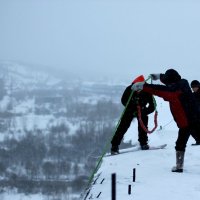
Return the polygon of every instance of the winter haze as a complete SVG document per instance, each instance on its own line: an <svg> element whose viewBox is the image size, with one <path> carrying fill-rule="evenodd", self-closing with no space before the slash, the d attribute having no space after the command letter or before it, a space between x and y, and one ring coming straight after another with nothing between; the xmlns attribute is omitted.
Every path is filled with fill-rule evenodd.
<svg viewBox="0 0 200 200"><path fill-rule="evenodd" d="M181 75L189 80L199 79L198 72L200 61L199 53L200 47L200 12L200 0L73 0L0 0L0 200L78 200L81 193L85 188L105 145L109 142L121 114L124 108L121 104L121 95L127 84L138 75L143 74L147 77L151 73L165 72L166 68L175 68ZM158 130L149 139L156 144L167 143L167 148L162 151L144 153L140 151L132 152L135 156L125 160L142 163L136 167L141 170L148 165L151 172L144 170L139 174L134 196L137 200L145 198L140 195L140 191L146 191L148 197L155 200L154 190L159 199L164 193L165 187L172 194L176 194L176 184L181 182L177 195L167 199L184 199L193 199L199 196L198 172L198 152L190 145L193 141L189 142L186 157L186 171L181 178L168 174L175 160L174 145L177 134L177 127L170 112L169 105L160 98L156 98L158 112ZM137 120L133 121L132 126L129 130L120 148L128 148L137 142ZM148 176L151 181L155 176L162 181L149 182L146 179L149 172L153 176ZM127 186L129 174L124 174L122 185ZM149 129L154 126L154 113L150 117ZM138 157L148 156L152 153L147 164ZM118 165L117 170L127 172L132 165L125 170ZM103 185L103 190L107 189L106 185L108 180L107 176ZM151 184L158 188L158 193L152 188ZM101 198L109 193L103 192ZM167 186L173 181L172 187ZM187 190L189 184L192 190ZM122 156L120 162L124 164ZM112 166L116 166L115 159ZM90 199L94 197L90 192ZM119 194L119 197L127 198ZM109 175L112 171L108 169Z"/></svg>
<svg viewBox="0 0 200 200"><path fill-rule="evenodd" d="M141 74L147 75L157 72L164 72L168 67L172 67L178 70L180 74L189 80L198 79L197 72L200 65L200 59L199 55L200 47L200 11L199 13L200 3L198 0L173 0L162 1L154 0L16 0L0 0L0 60L18 61L28 63L34 66L45 66L48 70L52 70L63 75L73 74L79 77L87 79L91 78L98 79L102 77L110 80L114 79L123 80L132 80L136 75Z"/></svg>

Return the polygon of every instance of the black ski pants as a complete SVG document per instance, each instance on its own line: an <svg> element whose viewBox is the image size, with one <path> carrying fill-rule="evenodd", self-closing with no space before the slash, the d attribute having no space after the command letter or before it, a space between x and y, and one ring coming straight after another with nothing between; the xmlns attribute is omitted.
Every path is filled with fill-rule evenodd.
<svg viewBox="0 0 200 200"><path fill-rule="evenodd" d="M193 129L191 133L191 135L195 140L197 143L200 143L200 122L196 122L192 127L193 127Z"/></svg>
<svg viewBox="0 0 200 200"><path fill-rule="evenodd" d="M185 128L180 128L178 132L178 137L176 142L176 146L175 147L176 151L185 151L186 145L188 140L191 134L191 136L197 141L195 142L199 142L200 136L200 132L198 132L199 128L199 125L197 124L193 125L191 125Z"/></svg>
<svg viewBox="0 0 200 200"><path fill-rule="evenodd" d="M114 136L111 142L112 146L116 146L120 145L121 141L122 141L123 137L127 131L130 126L133 119L137 117L134 115L134 111L130 110L126 110L122 118ZM141 146L144 145L146 145L148 141L148 137L146 132L144 131L139 122L139 119L138 122L138 140ZM147 127L148 123L148 116L146 115L142 115L141 117L143 122L145 126L145 127L149 128Z"/></svg>

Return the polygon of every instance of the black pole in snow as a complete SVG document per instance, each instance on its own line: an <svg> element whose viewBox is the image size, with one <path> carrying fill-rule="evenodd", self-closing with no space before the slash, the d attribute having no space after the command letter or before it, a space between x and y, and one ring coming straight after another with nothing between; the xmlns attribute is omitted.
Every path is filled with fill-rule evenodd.
<svg viewBox="0 0 200 200"><path fill-rule="evenodd" d="M97 196L96 198L99 198L100 194L101 196L101 191Z"/></svg>
<svg viewBox="0 0 200 200"><path fill-rule="evenodd" d="M103 184L103 182L105 179L104 177L100 183L101 184Z"/></svg>
<svg viewBox="0 0 200 200"><path fill-rule="evenodd" d="M113 173L111 176L112 181L111 182L111 190L112 194L111 198L112 200L116 200L116 173Z"/></svg>
<svg viewBox="0 0 200 200"><path fill-rule="evenodd" d="M135 182L136 178L136 170L137 169L133 168L133 182Z"/></svg>
<svg viewBox="0 0 200 200"><path fill-rule="evenodd" d="M131 185L128 185L128 193L130 196L131 192Z"/></svg>

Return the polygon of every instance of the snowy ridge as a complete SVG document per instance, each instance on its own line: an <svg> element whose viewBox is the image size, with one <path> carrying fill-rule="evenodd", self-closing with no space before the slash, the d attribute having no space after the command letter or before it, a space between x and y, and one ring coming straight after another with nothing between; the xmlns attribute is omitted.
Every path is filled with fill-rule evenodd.
<svg viewBox="0 0 200 200"><path fill-rule="evenodd" d="M200 146L190 146L194 142L193 137L189 139L186 151L185 160L184 173L171 173L171 167L175 165L175 150L174 148L177 135L177 131L169 131L165 130L163 131L156 131L151 135L149 144L152 145L167 143L167 147L165 149L144 151L139 150L115 156L107 157L103 158L103 163L94 178L99 174L100 175L96 182L92 186L90 193L86 199L96 199L99 194L98 199L109 200L111 199L111 174L116 172L116 199L137 200L142 200L146 199L151 200L166 200L173 199L180 200L199 199L200 195L200 184L199 180L200 174L200 165L199 156ZM136 168L136 181L133 183L133 168ZM132 191L130 195L128 193L128 185L131 185Z"/></svg>
<svg viewBox="0 0 200 200"><path fill-rule="evenodd" d="M9 130L20 133L14 135L16 136L20 134L24 135L24 130L30 130L28 131L39 129L46 131L52 126L59 126L60 124L64 124L70 128L70 134L74 134L80 125L79 122L84 120L69 114L72 110L76 111L77 104L82 107L86 104L95 107L99 101L106 102L114 102L119 103L119 100L124 87L120 85L107 85L107 83L99 83L90 81L84 82L76 79L72 80L70 79L64 80L59 78L50 71L46 72L42 70L36 70L40 67L38 65L36 69L32 65L11 61L0 61L0 80L1 84L0 101L0 111L2 114L0 121L1 124L11 124ZM4 135L8 129L6 125L5 128L0 131L0 141L4 140ZM12 118L4 117L8 114L12 115ZM75 124L73 117L77 118ZM13 123L6 123L10 120ZM77 112L76 115L80 115Z"/></svg>
<svg viewBox="0 0 200 200"><path fill-rule="evenodd" d="M39 71L34 70L34 68L30 66L16 62L6 61L0 61L0 71L1 73L0 78L5 78L3 79L7 80L7 86L11 86L12 84L12 89L17 90L27 89L28 88L29 90L37 88L39 85L40 87L43 86L43 87L52 86L57 84L61 81L48 74L41 71L37 72Z"/></svg>

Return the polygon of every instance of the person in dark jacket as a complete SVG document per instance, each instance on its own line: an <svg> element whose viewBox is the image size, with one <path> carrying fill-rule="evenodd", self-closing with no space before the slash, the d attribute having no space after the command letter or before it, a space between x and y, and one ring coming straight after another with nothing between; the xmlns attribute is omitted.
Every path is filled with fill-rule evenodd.
<svg viewBox="0 0 200 200"><path fill-rule="evenodd" d="M126 109L123 115L119 125L117 128L116 132L111 142L112 146L111 149L111 153L112 155L120 153L119 152L119 146L122 140L124 135L127 131L130 126L132 121L134 118L138 118L137 115L137 104L139 104L141 108L141 118L146 128L148 125L148 115L154 111L155 109L152 95L148 93L142 91L140 92L134 92ZM145 150L149 149L148 142L148 138L147 134L143 129L140 124L138 119L138 140L141 146L141 150ZM138 80L138 78L133 81L133 83L126 88L122 96L121 101L125 107L127 103L132 91L131 88L134 83ZM144 77L140 75L139 79L143 81L144 81Z"/></svg>
<svg viewBox="0 0 200 200"><path fill-rule="evenodd" d="M178 72L173 69L169 69L163 74L151 74L152 80L156 80L160 79L164 85L159 85L143 83L137 83L132 86L132 90L137 91L142 90L151 94L156 95L163 98L164 100L169 102L170 109L174 119L179 129L178 136L175 147L176 153L176 166L172 168L172 172L183 172L184 157L186 145L190 135L192 135L198 142L200 137L196 130L195 126L199 123L199 113L197 107L196 100L195 100L188 82L186 79L182 79Z"/></svg>
<svg viewBox="0 0 200 200"><path fill-rule="evenodd" d="M191 85L192 91L193 91L193 95L196 100L199 112L200 112L200 82L197 80L193 80L190 85ZM197 132L200 133L200 125L198 122L197 127ZM195 141L197 142L191 145L200 145L200 141Z"/></svg>
<svg viewBox="0 0 200 200"><path fill-rule="evenodd" d="M197 102L199 111L200 111L200 82L198 80L194 80L191 82L191 86L193 93L193 94Z"/></svg>

